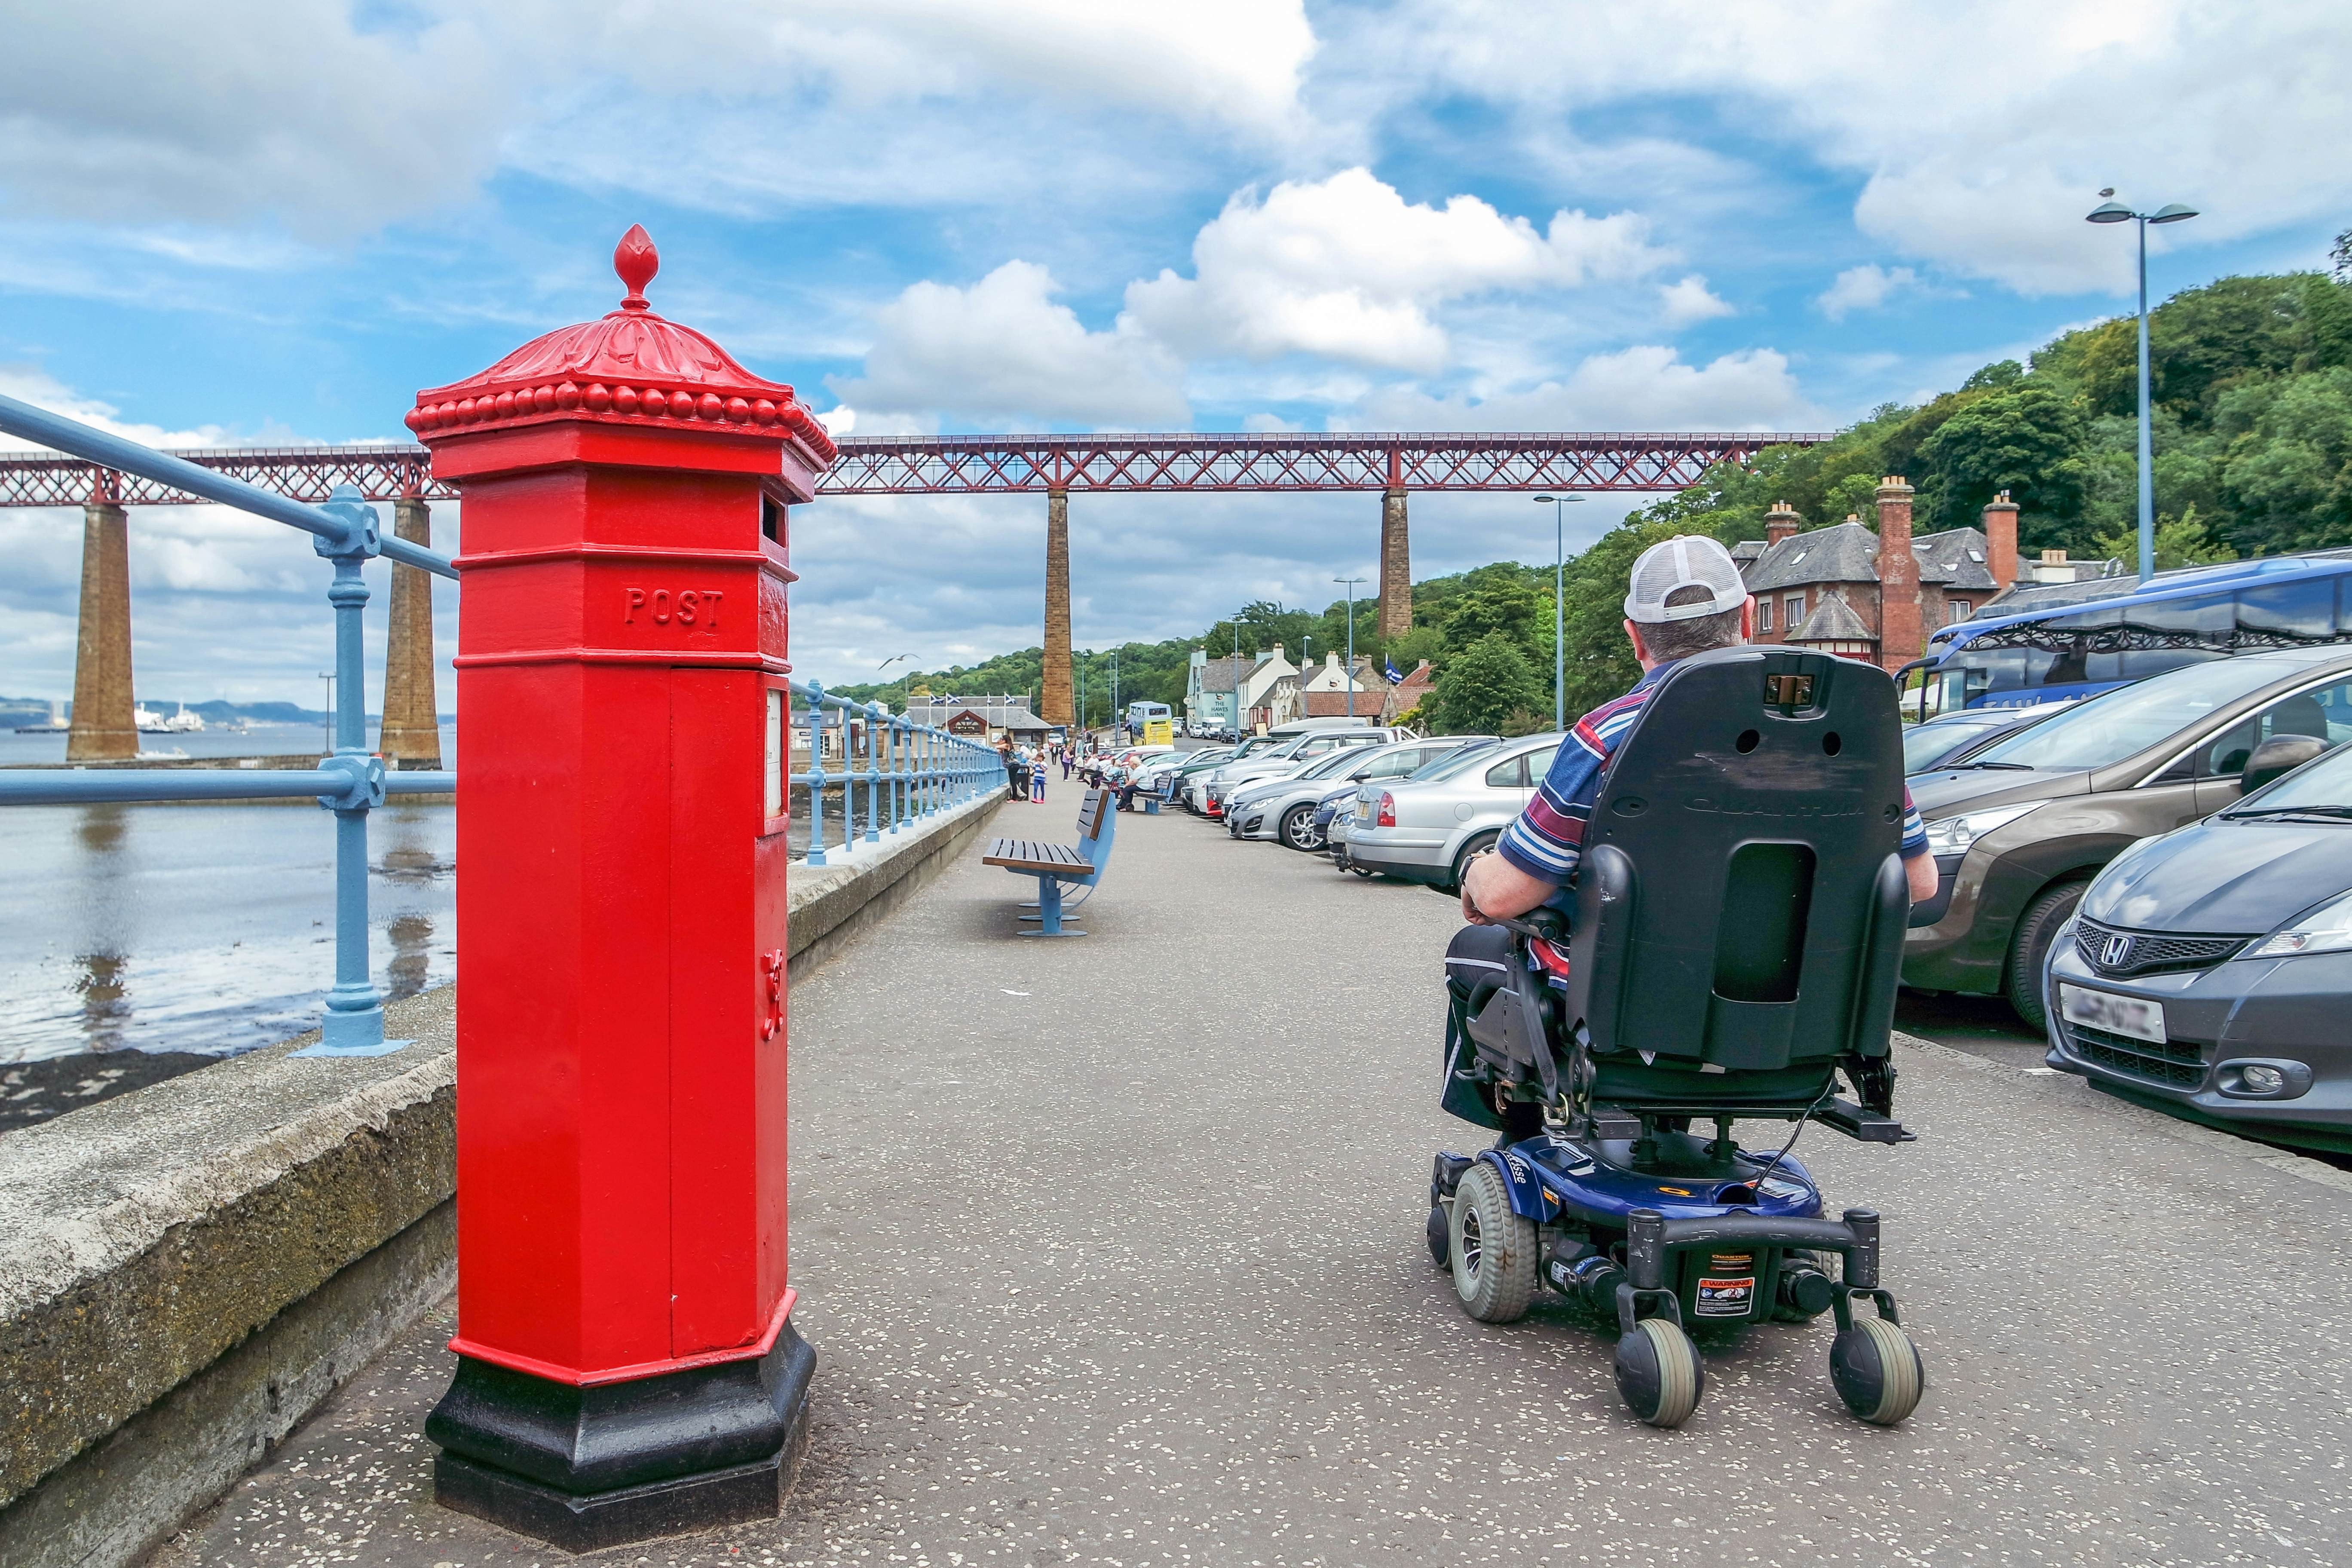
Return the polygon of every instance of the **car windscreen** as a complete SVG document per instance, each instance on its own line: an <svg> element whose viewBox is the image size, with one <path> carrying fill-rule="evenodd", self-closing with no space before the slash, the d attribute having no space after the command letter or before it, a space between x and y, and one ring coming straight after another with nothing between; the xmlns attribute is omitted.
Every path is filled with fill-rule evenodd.
<svg viewBox="0 0 2352 1568"><path fill-rule="evenodd" d="M1293 776L1297 779L1308 780L1327 777L1355 763L1367 754L1364 748L1340 748L1307 765Z"/></svg>
<svg viewBox="0 0 2352 1568"><path fill-rule="evenodd" d="M1255 736L1244 741L1235 747L1229 760L1236 761L1265 752L1276 743L1276 738L1265 736Z"/></svg>
<svg viewBox="0 0 2352 1568"><path fill-rule="evenodd" d="M2004 715L1980 722L1958 720L1921 724L1906 730L1903 739L1904 769L1906 773L1919 772L2014 721Z"/></svg>
<svg viewBox="0 0 2352 1568"><path fill-rule="evenodd" d="M1435 754L1404 780L1409 783L1428 782L1454 776L1460 772L1467 758L1491 747L1497 742L1482 741L1465 747L1450 748Z"/></svg>
<svg viewBox="0 0 2352 1568"><path fill-rule="evenodd" d="M2307 668L2306 665L2254 658L2219 660L2158 676L2100 695L1973 756L1969 765L2074 771L2105 767L2165 741L2212 712L2268 684Z"/></svg>
<svg viewBox="0 0 2352 1568"><path fill-rule="evenodd" d="M2330 808L2338 811L2352 807L2352 746L2338 746L2336 750L2248 797L2226 815L2278 813L2294 809Z"/></svg>

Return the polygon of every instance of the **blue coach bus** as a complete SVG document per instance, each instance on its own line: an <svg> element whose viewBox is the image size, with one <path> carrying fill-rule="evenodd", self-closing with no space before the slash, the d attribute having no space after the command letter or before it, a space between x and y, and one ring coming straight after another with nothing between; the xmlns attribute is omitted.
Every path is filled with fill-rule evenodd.
<svg viewBox="0 0 2352 1568"><path fill-rule="evenodd" d="M2144 587L2107 579L2071 585L2064 602L2004 609L1938 629L1928 638L1927 656L1904 669L1905 706L1922 715L1969 707L2022 706L2084 698L2186 665L2271 647L2352 640L2352 551L2271 557L2161 574Z"/></svg>

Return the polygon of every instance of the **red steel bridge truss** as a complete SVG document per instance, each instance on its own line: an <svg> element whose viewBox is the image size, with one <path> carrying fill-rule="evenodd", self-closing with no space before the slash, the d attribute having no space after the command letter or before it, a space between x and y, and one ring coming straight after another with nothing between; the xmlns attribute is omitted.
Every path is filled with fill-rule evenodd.
<svg viewBox="0 0 2352 1568"><path fill-rule="evenodd" d="M1769 446L1821 444L1827 433L1252 435L1213 434L843 438L839 460L820 483L822 495L1250 492L1376 490L1443 491L1658 491L1685 489L1718 462L1745 462ZM455 500L457 492L433 479L428 453L421 445L384 445L187 450L173 455L302 500L323 501L337 485L353 485L368 500ZM0 507L71 506L95 500L125 505L192 503L201 499L64 456L0 453Z"/></svg>

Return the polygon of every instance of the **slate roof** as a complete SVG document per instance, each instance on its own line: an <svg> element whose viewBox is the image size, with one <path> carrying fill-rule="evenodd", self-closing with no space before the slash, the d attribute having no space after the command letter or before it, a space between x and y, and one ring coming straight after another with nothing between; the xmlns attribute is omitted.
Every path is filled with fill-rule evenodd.
<svg viewBox="0 0 2352 1568"><path fill-rule="evenodd" d="M909 701L905 717L915 722L942 727L955 715L961 712L980 713L991 728L1013 731L1044 731L1051 727L1029 710L1025 700L1016 694L1010 697L915 697Z"/></svg>
<svg viewBox="0 0 2352 1568"><path fill-rule="evenodd" d="M1942 584L1948 592L1987 592L1997 586L1987 564L1989 544L1983 533L1974 528L1961 528L1915 537L1914 551L1922 584Z"/></svg>
<svg viewBox="0 0 2352 1568"><path fill-rule="evenodd" d="M1818 583L1875 582L1878 539L1875 532L1855 521L1796 534L1765 548L1744 573L1751 593Z"/></svg>
<svg viewBox="0 0 2352 1568"><path fill-rule="evenodd" d="M1824 595L1820 603L1797 631L1785 639L1791 643L1845 641L1875 642L1875 638L1850 605L1835 595Z"/></svg>
<svg viewBox="0 0 2352 1568"><path fill-rule="evenodd" d="M1254 672L1259 661L1254 657L1237 658L1227 656L1209 659L1198 668L1198 689L1204 693L1216 692L1231 692L1234 689L1237 667Z"/></svg>
<svg viewBox="0 0 2352 1568"><path fill-rule="evenodd" d="M1766 542L1759 540L1743 540L1730 546L1728 552L1745 574L1747 567L1766 549Z"/></svg>

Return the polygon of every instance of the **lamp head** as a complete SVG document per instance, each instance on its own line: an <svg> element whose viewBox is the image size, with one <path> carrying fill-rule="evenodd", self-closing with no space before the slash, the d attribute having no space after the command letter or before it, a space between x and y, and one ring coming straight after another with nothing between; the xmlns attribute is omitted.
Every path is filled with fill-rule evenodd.
<svg viewBox="0 0 2352 1568"><path fill-rule="evenodd" d="M2150 216L2149 221L2154 224L2168 224L2184 220L2199 216L2197 210L2181 204L2169 204Z"/></svg>
<svg viewBox="0 0 2352 1568"><path fill-rule="evenodd" d="M2086 221L2095 224L2110 224L2131 220L2137 216L2127 205L2108 200L2086 215Z"/></svg>
<svg viewBox="0 0 2352 1568"><path fill-rule="evenodd" d="M1537 495L1531 499L1536 502L1541 504L1547 504L1553 503L1557 498L1548 495Z"/></svg>

